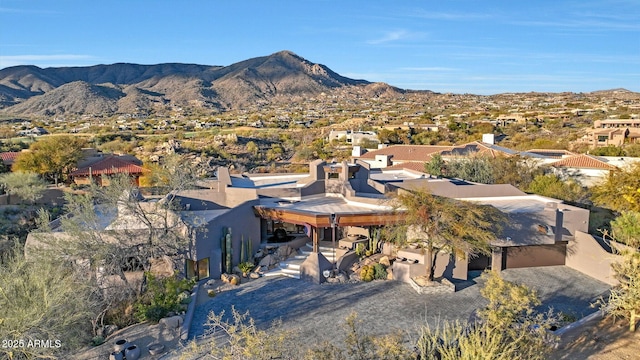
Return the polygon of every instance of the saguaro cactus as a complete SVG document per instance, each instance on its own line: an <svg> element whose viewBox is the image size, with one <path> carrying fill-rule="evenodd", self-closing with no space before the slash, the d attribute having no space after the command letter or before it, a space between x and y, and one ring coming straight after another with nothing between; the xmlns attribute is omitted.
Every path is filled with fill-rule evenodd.
<svg viewBox="0 0 640 360"><path fill-rule="evenodd" d="M241 237L241 247L240 262L242 263L247 261L247 251L244 236L243 234Z"/></svg>
<svg viewBox="0 0 640 360"><path fill-rule="evenodd" d="M231 273L232 271L232 237L231 228L227 228L226 237L225 235L226 243L225 241L226 249L226 257L225 261L226 265L225 265L227 273Z"/></svg>

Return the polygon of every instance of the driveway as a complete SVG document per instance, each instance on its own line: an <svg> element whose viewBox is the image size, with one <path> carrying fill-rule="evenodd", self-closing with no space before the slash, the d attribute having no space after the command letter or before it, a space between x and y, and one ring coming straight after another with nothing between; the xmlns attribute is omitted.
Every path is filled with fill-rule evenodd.
<svg viewBox="0 0 640 360"><path fill-rule="evenodd" d="M342 333L342 325L349 314L355 311L366 326L367 332L373 335L389 333L396 329L412 332L427 323L432 327L445 320L467 320L474 310L486 304L479 292L480 286L479 272L474 272L470 281L459 285L463 289L451 294L419 295L407 284L396 281L376 281L367 283L341 284L313 284L301 280L286 278L263 278L249 282L219 294L207 302L197 307L190 330L190 338L196 338L204 335L207 314L212 311L216 313L223 311L230 316L232 306L242 313L248 311L259 327L265 328L277 320L281 320L284 328L293 330L303 339L327 340L333 338L332 334ZM597 310L589 305L608 290L609 286L572 269L562 266L504 270L503 275L505 279L529 286L537 291L543 303L542 310L550 307L579 318Z"/></svg>

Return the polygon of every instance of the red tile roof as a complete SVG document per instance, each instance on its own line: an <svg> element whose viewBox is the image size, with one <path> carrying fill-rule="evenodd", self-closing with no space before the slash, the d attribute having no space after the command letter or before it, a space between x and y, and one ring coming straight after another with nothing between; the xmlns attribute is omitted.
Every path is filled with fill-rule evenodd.
<svg viewBox="0 0 640 360"><path fill-rule="evenodd" d="M136 174L140 174L146 171L144 168L115 156L109 156L88 166L78 169L69 175L74 176L105 175L111 175L119 173Z"/></svg>
<svg viewBox="0 0 640 360"><path fill-rule="evenodd" d="M4 152L0 153L0 158L5 165L12 165L15 160L20 153L21 152Z"/></svg>
<svg viewBox="0 0 640 360"><path fill-rule="evenodd" d="M393 165L385 168L385 170L400 170L407 169L420 172L425 172L425 162L405 162L396 164Z"/></svg>
<svg viewBox="0 0 640 360"><path fill-rule="evenodd" d="M578 154L552 163L549 165L556 167L579 168L599 169L610 170L616 170L616 167L605 162L593 156L584 154Z"/></svg>

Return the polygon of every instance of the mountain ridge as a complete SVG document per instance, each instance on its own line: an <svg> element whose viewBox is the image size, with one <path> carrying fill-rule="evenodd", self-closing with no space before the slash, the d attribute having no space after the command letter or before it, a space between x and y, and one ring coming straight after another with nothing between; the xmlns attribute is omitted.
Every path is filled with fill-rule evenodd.
<svg viewBox="0 0 640 360"><path fill-rule="evenodd" d="M222 111L239 108L257 101L269 101L278 95L314 95L337 87L369 85L369 81L352 79L339 75L324 65L311 62L290 51L284 50L265 56L248 59L227 66L174 63L165 63L150 65L119 63L81 67L59 67L41 68L32 65L16 66L0 70L0 112L13 115L36 115L51 116L61 114L112 114L151 110L156 106L170 105L203 107ZM76 82L84 83L92 86L80 85L64 86Z"/></svg>

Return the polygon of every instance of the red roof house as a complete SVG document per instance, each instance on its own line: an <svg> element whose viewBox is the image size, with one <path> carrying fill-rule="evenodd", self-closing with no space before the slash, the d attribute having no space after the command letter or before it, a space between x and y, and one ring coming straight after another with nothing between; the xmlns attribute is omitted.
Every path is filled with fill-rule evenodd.
<svg viewBox="0 0 640 360"><path fill-rule="evenodd" d="M137 186L139 178L146 170L140 166L115 155L111 155L91 163L80 168L70 174L76 184L87 184L93 181L97 181L100 185L108 185L107 177L116 174L128 174L133 177Z"/></svg>

